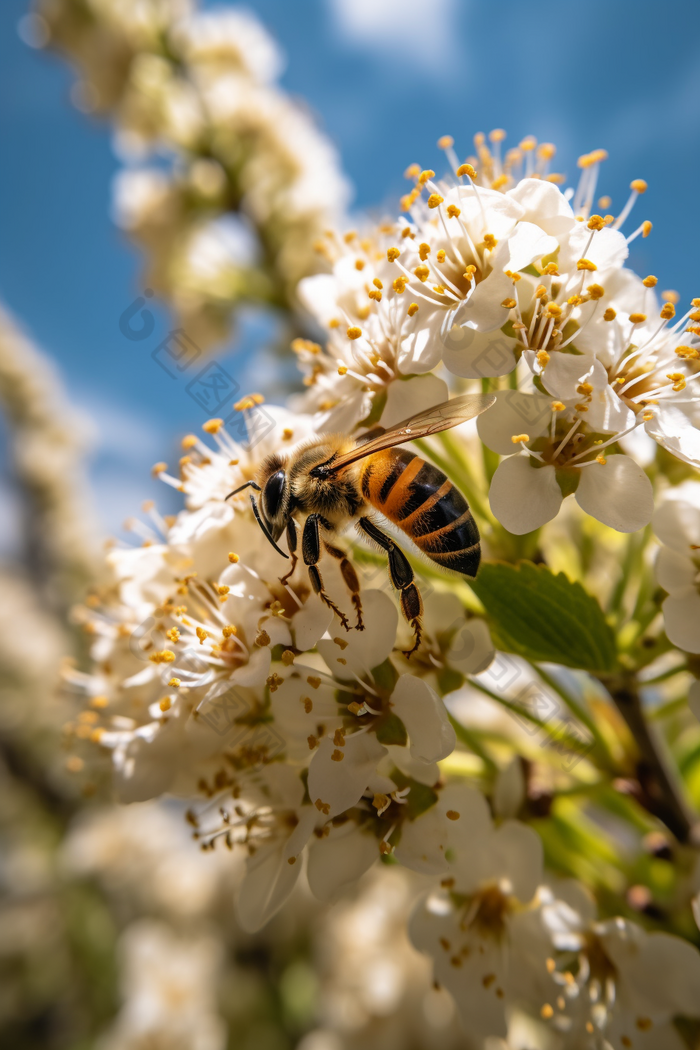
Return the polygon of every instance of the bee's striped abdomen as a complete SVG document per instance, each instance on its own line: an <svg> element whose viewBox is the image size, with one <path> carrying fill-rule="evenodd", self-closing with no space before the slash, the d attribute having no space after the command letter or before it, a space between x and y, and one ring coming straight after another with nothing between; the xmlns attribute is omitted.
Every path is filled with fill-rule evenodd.
<svg viewBox="0 0 700 1050"><path fill-rule="evenodd" d="M361 482L363 494L375 508L407 534L430 559L446 568L474 577L480 562L479 532L464 496L440 470L406 449L391 448L369 457L363 467Z"/></svg>

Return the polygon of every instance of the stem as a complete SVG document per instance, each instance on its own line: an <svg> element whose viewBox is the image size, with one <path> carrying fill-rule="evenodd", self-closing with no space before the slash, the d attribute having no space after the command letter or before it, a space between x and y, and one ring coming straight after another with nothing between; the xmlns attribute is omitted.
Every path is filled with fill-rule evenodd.
<svg viewBox="0 0 700 1050"><path fill-rule="evenodd" d="M610 675L600 675L599 679L609 693L633 736L638 750L635 771L640 789L639 802L653 815L663 822L681 843L696 844L698 824L681 793L681 787L668 767L657 740L646 720L639 692L639 683L632 673Z"/></svg>

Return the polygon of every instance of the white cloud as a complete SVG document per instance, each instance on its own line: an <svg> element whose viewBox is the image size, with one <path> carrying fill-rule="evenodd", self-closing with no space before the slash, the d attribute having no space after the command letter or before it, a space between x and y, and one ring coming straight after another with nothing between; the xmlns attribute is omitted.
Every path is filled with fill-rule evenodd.
<svg viewBox="0 0 700 1050"><path fill-rule="evenodd" d="M387 59L401 63L409 74L413 67L440 77L448 74L450 65L457 59L458 22L466 7L466 2L458 6L457 0L434 0L428 5L422 0L327 0L336 29L344 42L380 53Z"/></svg>

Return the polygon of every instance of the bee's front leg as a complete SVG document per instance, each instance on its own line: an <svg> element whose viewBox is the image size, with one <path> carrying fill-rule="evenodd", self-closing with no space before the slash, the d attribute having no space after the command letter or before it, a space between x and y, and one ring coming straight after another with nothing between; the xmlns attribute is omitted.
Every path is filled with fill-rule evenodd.
<svg viewBox="0 0 700 1050"><path fill-rule="evenodd" d="M287 582L291 577L298 563L298 558L296 553L297 547L297 528L293 518L290 517L287 524L286 531L287 542L291 558L291 565L290 570L278 581L285 586Z"/></svg>
<svg viewBox="0 0 700 1050"><path fill-rule="evenodd" d="M343 627L347 632L351 629L347 618L325 591L321 575L318 566L321 554L320 528L331 529L329 522L320 514L314 513L308 516L304 525L302 537L302 554L304 562L308 569L309 577L314 590L324 604L332 610L339 618Z"/></svg>

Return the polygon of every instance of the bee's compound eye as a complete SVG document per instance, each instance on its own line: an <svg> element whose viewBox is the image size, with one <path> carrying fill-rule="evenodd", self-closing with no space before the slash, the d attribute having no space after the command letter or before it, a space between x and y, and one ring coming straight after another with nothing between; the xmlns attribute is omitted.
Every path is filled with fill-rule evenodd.
<svg viewBox="0 0 700 1050"><path fill-rule="evenodd" d="M284 495L286 480L286 476L284 470L280 470L269 477L264 488L263 497L264 509L266 517L271 521L276 517L281 507Z"/></svg>

